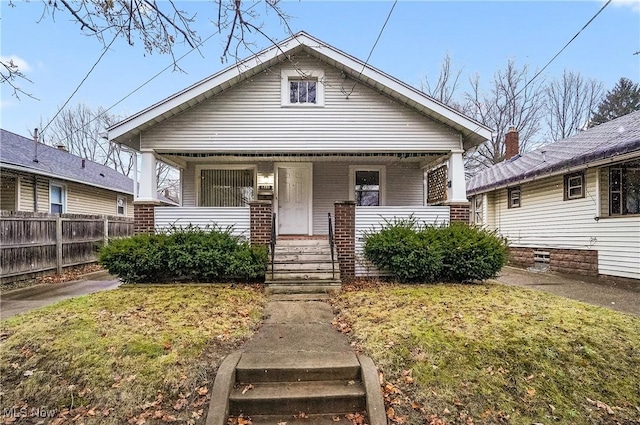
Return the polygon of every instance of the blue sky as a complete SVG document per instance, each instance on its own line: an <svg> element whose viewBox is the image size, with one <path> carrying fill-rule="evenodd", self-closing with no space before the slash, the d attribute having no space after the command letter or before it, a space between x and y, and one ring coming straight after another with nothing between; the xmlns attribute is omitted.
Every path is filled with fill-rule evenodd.
<svg viewBox="0 0 640 425"><path fill-rule="evenodd" d="M533 72L543 66L603 5L603 1L540 1L536 2L482 1L401 1L397 5L370 60L372 65L410 84L418 86L425 74L436 76L443 57L449 52L455 67L463 67L462 92L469 76L477 74L486 82L511 59L521 66L527 64ZM0 0L1 24L1 54L3 58L13 57L33 83L21 82L19 86L40 100L22 96L19 101L6 86L1 87L1 127L26 136L42 121L46 123L74 90L101 53L101 45L92 37L85 37L67 15L42 18L42 2L34 0L26 4L15 0L12 8L6 0ZM558 76L566 68L603 82L608 91L621 76L640 82L640 55L632 55L640 49L640 0L616 0L553 62L543 75L548 79ZM388 1L303 1L283 1L280 6L291 17L290 26L295 31L302 30L356 57L365 60L393 3ZM145 52L140 42L132 46L119 39L107 53L72 100L70 106L83 102L94 107L110 107L172 62L170 56ZM227 66L220 61L225 37L215 36L200 49L179 63L184 72L167 71L114 108L111 112L124 116L132 114ZM215 31L210 21L217 11L210 1L176 1L182 9L198 13L197 29L203 40ZM273 38L280 40L288 36L273 15L263 16L264 28ZM256 50L267 47L268 40L255 35ZM190 50L185 44L176 47L177 57ZM264 4L254 9L263 13Z"/></svg>

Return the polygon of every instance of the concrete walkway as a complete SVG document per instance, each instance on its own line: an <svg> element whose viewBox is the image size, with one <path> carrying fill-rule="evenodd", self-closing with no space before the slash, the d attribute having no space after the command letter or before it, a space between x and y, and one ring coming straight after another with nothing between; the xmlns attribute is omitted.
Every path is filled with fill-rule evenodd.
<svg viewBox="0 0 640 425"><path fill-rule="evenodd" d="M0 297L0 319L4 320L15 315L52 304L60 301L78 296L117 288L121 282L105 272L96 272L85 276L83 279L61 283L49 284L42 284L24 288L3 292Z"/></svg>
<svg viewBox="0 0 640 425"><path fill-rule="evenodd" d="M591 304L609 308L621 312L640 316L640 283L636 288L629 285L617 285L613 282L604 279L581 276L571 276L550 272L534 272L513 267L506 266L501 271L496 280L501 283L539 290Z"/></svg>

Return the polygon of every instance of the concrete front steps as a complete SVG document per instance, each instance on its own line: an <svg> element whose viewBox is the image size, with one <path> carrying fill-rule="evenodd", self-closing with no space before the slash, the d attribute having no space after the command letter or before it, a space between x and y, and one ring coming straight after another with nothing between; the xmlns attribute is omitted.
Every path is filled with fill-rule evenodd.
<svg viewBox="0 0 640 425"><path fill-rule="evenodd" d="M235 363L234 372L228 377L232 381L222 386L217 376L211 402L226 395L218 393L221 386L228 388L227 411L217 413L229 415L215 421L215 411L210 410L206 425L221 425L227 421L228 416L249 418L253 425L274 425L285 422L289 425L303 424L352 424L346 417L350 414L360 414L366 416L373 408L373 414L369 415L367 423L374 425L382 425L386 420L376 369L369 358L351 353L323 352L275 353L244 353L230 355L226 360L235 355L230 362ZM224 363L218 374L223 373Z"/></svg>
<svg viewBox="0 0 640 425"><path fill-rule="evenodd" d="M271 294L310 293L327 293L340 290L341 286L339 267L336 254L334 250L334 262L331 261L331 249L328 239L277 239L275 248L273 264L269 264L266 276L266 293Z"/></svg>

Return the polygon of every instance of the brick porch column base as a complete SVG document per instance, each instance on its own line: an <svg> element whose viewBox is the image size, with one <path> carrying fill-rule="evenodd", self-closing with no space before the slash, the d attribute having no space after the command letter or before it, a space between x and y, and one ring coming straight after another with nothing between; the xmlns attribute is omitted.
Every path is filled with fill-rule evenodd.
<svg viewBox="0 0 640 425"><path fill-rule="evenodd" d="M134 235L143 234L155 234L155 212L154 210L157 203L149 202L142 202L134 201Z"/></svg>
<svg viewBox="0 0 640 425"><path fill-rule="evenodd" d="M250 212L250 243L254 246L260 245L267 246L270 244L272 223L272 201L268 200L258 200L249 202Z"/></svg>
<svg viewBox="0 0 640 425"><path fill-rule="evenodd" d="M335 217L335 241L340 269L341 280L344 282L352 281L355 277L355 208L356 206L354 201L340 201L334 203Z"/></svg>
<svg viewBox="0 0 640 425"><path fill-rule="evenodd" d="M469 224L470 222L470 202L461 202L459 203L444 203L450 207L450 222L452 223L457 222Z"/></svg>

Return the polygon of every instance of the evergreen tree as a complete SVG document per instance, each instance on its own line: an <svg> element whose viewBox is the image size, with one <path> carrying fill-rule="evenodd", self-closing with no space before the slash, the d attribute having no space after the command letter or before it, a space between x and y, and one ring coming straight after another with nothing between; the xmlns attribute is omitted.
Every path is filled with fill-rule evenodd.
<svg viewBox="0 0 640 425"><path fill-rule="evenodd" d="M623 77L618 81L613 89L608 92L598 106L590 122L589 127L595 126L625 115L635 111L640 110L640 84L634 83L630 80Z"/></svg>

